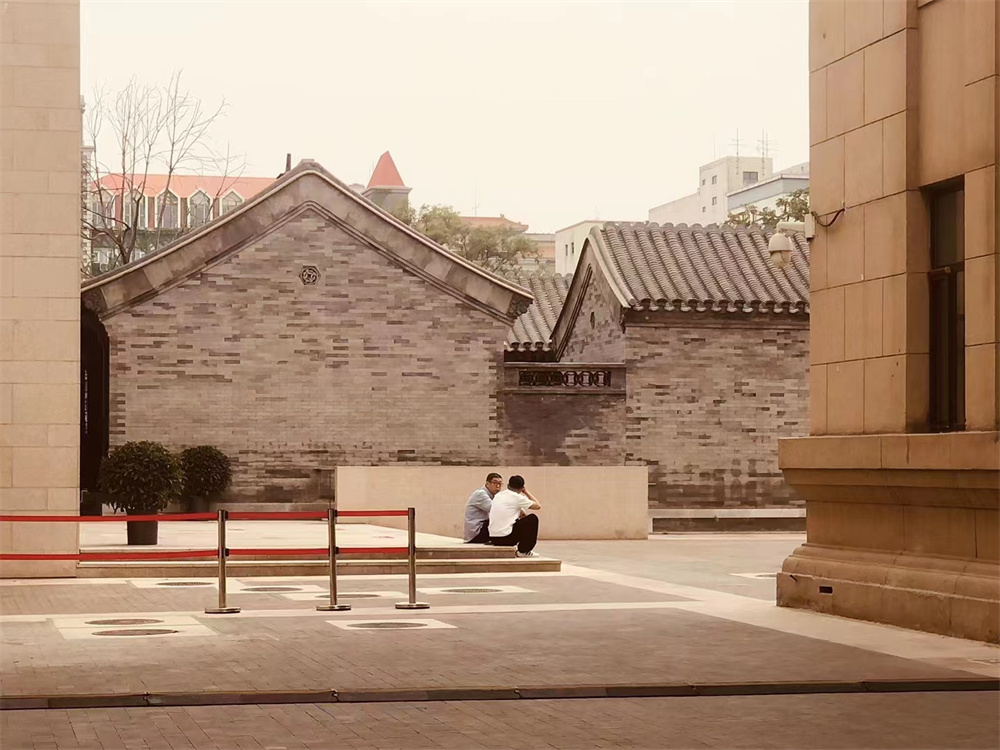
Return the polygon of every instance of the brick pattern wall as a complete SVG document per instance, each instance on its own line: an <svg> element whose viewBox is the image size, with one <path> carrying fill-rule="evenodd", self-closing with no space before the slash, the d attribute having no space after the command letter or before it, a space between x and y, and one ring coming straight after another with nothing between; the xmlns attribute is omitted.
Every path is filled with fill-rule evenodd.
<svg viewBox="0 0 1000 750"><path fill-rule="evenodd" d="M625 346L620 323L621 305L601 271L595 266L590 282L587 287L580 310L561 357L561 362L623 362L625 355ZM582 268L577 273L585 272Z"/></svg>
<svg viewBox="0 0 1000 750"><path fill-rule="evenodd" d="M142 439L157 440L174 449L200 444L216 445L234 460L234 485L229 500L302 501L316 498L321 472L342 465L370 465L383 463L488 464L497 461L499 440L496 393L504 337L509 326L467 306L362 245L315 214L306 213L223 262L161 294L104 321L111 341L111 445ZM305 265L315 266L321 275L317 285L304 285L298 276Z"/></svg>
<svg viewBox="0 0 1000 750"><path fill-rule="evenodd" d="M791 329L699 316L688 325L627 326L627 390L626 461L650 465L650 507L758 507L803 504L784 482L777 465L777 438L808 434L808 320Z"/></svg>
<svg viewBox="0 0 1000 750"><path fill-rule="evenodd" d="M624 395L545 395L506 393L501 395L499 413L501 436L500 452L502 464L509 465L625 465L625 420Z"/></svg>

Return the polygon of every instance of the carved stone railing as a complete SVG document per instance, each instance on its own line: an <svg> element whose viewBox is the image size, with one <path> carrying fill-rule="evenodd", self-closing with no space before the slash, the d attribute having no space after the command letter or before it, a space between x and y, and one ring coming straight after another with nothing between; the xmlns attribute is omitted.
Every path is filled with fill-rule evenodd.
<svg viewBox="0 0 1000 750"><path fill-rule="evenodd" d="M503 391L509 393L515 393L605 395L620 395L625 393L625 366L620 364L507 362L504 366L504 376Z"/></svg>

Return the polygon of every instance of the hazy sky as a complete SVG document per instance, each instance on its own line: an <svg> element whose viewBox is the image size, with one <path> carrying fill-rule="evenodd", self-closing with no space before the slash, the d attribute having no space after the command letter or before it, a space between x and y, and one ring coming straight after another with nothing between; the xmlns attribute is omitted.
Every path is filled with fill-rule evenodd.
<svg viewBox="0 0 1000 750"><path fill-rule="evenodd" d="M134 74L140 81L163 82L179 67L189 88L209 105L226 98L231 108L214 135L248 157L247 175L274 176L283 169L285 154L317 160L345 182L366 182L380 153L390 150L415 203L446 203L466 214L504 215L530 225L530 231L552 231L587 218L646 220L648 208L695 191L698 165L731 152L738 128L747 155L756 155L762 131L774 142L775 168L808 160L807 1L701 0L694 2L591 2L455 0L451 2L321 1L310 2L82 0L82 86L87 98L97 82L118 89Z"/></svg>

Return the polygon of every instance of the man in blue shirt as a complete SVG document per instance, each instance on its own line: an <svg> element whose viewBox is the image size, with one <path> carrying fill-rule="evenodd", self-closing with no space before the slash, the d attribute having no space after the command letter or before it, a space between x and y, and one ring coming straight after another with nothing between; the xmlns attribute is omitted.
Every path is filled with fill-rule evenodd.
<svg viewBox="0 0 1000 750"><path fill-rule="evenodd" d="M493 498L503 487L501 474L490 472L487 477L485 486L478 489L468 499L465 511L464 534L464 542L469 543L485 544L490 542L489 528L489 516Z"/></svg>

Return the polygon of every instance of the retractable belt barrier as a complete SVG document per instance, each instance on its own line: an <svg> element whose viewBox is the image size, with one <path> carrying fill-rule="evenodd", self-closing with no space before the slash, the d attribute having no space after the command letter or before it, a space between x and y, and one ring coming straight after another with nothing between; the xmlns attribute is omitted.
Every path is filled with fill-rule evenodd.
<svg viewBox="0 0 1000 750"><path fill-rule="evenodd" d="M397 553L405 552L407 556L408 580L408 601L396 603L395 608L408 610L429 608L428 604L416 601L416 543L415 508L404 510L360 510L342 511L332 508L325 512L234 512L219 510L215 513L192 513L160 515L88 516L0 515L0 522L32 523L72 522L76 523L138 521L217 521L218 541L216 549L196 550L58 553L0 553L0 561L74 561L182 560L198 558L216 557L218 562L218 606L204 609L206 614L239 614L240 608L227 605L226 566L228 557L263 557L283 555L328 555L330 602L315 607L321 611L348 611L352 605L337 602L337 560L340 555ZM316 548L229 548L226 541L227 521L235 520L325 520L328 526L328 546ZM407 517L407 547L361 547L339 548L336 543L336 526L339 518L378 517Z"/></svg>

